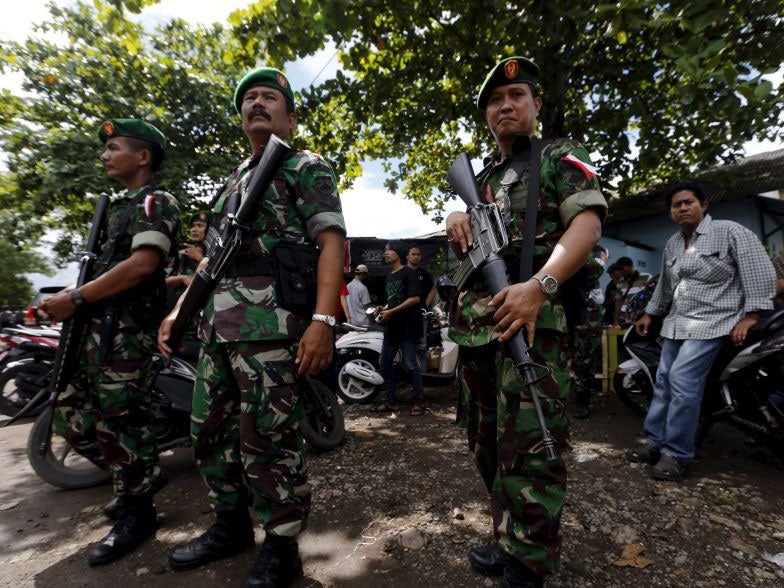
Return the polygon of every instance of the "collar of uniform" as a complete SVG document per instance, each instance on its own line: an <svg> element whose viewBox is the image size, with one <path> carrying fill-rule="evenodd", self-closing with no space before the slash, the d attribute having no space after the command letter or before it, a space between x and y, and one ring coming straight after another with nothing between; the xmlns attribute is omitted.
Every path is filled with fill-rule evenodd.
<svg viewBox="0 0 784 588"><path fill-rule="evenodd" d="M131 189L127 189L119 194L117 198L131 199L135 197L143 190L147 189L149 186L147 184Z"/></svg>

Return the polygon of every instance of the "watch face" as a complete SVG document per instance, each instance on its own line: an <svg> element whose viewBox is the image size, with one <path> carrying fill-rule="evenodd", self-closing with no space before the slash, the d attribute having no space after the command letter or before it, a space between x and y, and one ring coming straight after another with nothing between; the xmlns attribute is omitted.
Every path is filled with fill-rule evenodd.
<svg viewBox="0 0 784 588"><path fill-rule="evenodd" d="M542 286L542 290L547 294L550 295L556 292L558 287L558 283L557 283L556 279L548 275L543 278L541 282Z"/></svg>

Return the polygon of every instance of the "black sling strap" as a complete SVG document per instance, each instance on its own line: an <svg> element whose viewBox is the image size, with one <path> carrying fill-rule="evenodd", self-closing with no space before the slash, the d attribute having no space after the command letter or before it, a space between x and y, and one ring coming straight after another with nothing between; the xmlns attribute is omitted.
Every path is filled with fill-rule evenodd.
<svg viewBox="0 0 784 588"><path fill-rule="evenodd" d="M529 155L529 173L523 236L518 282L522 283L528 280L533 274L534 243L536 234L536 222L539 197L540 179L541 155L544 148L551 141L533 138L530 141L530 147L527 151ZM502 187L507 191L520 179L526 161L525 150L513 158L501 182Z"/></svg>

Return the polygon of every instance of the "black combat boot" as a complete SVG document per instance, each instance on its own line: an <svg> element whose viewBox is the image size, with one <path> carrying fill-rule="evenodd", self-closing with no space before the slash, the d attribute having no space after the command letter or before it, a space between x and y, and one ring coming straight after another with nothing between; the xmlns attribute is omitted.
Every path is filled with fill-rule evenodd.
<svg viewBox="0 0 784 588"><path fill-rule="evenodd" d="M471 565L476 571L489 576L500 576L504 573L509 557L507 553L501 549L497 542L492 545L474 548L469 551L468 558Z"/></svg>
<svg viewBox="0 0 784 588"><path fill-rule="evenodd" d="M236 510L216 513L216 522L202 535L174 549L170 554L168 560L171 567L176 570L187 570L196 568L251 548L255 544L253 523L247 509L243 508Z"/></svg>
<svg viewBox="0 0 784 588"><path fill-rule="evenodd" d="M509 557L507 566L505 567L501 588L543 588L544 584L543 577L533 571L514 558Z"/></svg>
<svg viewBox="0 0 784 588"><path fill-rule="evenodd" d="M88 561L91 566L107 564L131 552L150 536L154 534L158 527L155 507L151 496L134 496L128 495L124 500L124 506L119 518L108 535L101 540L92 550L88 557Z"/></svg>
<svg viewBox="0 0 784 588"><path fill-rule="evenodd" d="M267 534L264 543L251 571L242 586L244 588L284 588L292 584L295 580L303 575L303 569L296 538L280 537Z"/></svg>
<svg viewBox="0 0 784 588"><path fill-rule="evenodd" d="M590 405L591 390L580 387L576 389L574 397L574 405L572 411L572 416L576 419L580 419L580 420L589 418L591 414Z"/></svg>
<svg viewBox="0 0 784 588"><path fill-rule="evenodd" d="M125 507L128 495L121 495L116 496L103 507L103 514L109 519L115 521L119 520ZM153 484L152 491L153 495L166 486L169 481L169 477L165 474L161 473L155 480Z"/></svg>

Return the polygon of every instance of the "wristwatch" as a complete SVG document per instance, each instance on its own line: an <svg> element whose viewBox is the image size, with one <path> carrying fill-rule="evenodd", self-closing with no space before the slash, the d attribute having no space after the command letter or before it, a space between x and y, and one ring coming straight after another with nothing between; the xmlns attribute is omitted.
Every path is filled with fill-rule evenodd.
<svg viewBox="0 0 784 588"><path fill-rule="evenodd" d="M312 320L325 323L330 326L334 327L336 323L335 317L331 315L319 314L312 314Z"/></svg>
<svg viewBox="0 0 784 588"><path fill-rule="evenodd" d="M85 302L79 290L75 289L70 292L71 302L77 307L81 305Z"/></svg>
<svg viewBox="0 0 784 588"><path fill-rule="evenodd" d="M559 284L556 278L548 274L538 272L532 277L540 282L541 291L547 295L547 296L551 296L558 290Z"/></svg>

